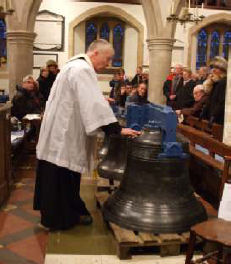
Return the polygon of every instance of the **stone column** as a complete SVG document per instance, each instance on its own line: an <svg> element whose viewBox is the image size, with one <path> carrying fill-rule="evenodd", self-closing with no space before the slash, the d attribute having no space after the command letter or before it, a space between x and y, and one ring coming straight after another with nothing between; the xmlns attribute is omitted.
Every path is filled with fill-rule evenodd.
<svg viewBox="0 0 231 264"><path fill-rule="evenodd" d="M229 56L228 66L227 77L227 82L226 93L225 112L224 128L223 139L223 143L227 144L227 145L231 146L231 51L230 49Z"/></svg>
<svg viewBox="0 0 231 264"><path fill-rule="evenodd" d="M8 58L9 80L10 80L9 87L9 94L11 99L15 93L15 88L16 84L20 84L22 82L22 78L27 75L32 73L33 65L33 45L36 34L31 32L23 31L7 32L7 46Z"/></svg>
<svg viewBox="0 0 231 264"><path fill-rule="evenodd" d="M164 104L165 102L163 94L163 85L166 78L168 76L171 65L172 57L172 51L173 45L175 41L174 39L166 38L155 38L147 40L149 51L149 84L148 97L149 101L155 103L160 104Z"/></svg>

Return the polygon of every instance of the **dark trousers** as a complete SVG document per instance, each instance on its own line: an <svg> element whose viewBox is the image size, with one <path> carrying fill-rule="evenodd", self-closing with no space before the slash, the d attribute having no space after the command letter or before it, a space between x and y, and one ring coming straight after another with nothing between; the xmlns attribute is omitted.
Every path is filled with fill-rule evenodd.
<svg viewBox="0 0 231 264"><path fill-rule="evenodd" d="M89 213L84 203L80 197L80 185L81 175L66 168L64 168L43 160L38 160L36 175L35 191L34 198L34 210L40 210L41 214L41 223L45 226L55 230L55 229L59 230L71 228L73 226L78 223L80 215L88 215Z"/></svg>

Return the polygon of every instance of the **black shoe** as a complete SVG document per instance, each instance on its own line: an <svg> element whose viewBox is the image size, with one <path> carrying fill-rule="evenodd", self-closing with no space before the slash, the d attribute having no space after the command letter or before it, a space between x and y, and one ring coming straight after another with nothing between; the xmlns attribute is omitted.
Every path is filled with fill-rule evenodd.
<svg viewBox="0 0 231 264"><path fill-rule="evenodd" d="M79 219L79 222L78 223L82 225L91 225L93 223L93 219L91 215L81 215Z"/></svg>

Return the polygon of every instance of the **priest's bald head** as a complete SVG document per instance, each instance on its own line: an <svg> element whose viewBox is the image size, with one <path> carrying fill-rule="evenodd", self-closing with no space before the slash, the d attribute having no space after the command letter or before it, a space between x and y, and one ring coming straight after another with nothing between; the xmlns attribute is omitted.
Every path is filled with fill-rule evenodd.
<svg viewBox="0 0 231 264"><path fill-rule="evenodd" d="M112 46L108 41L103 39L99 39L92 42L88 48L87 53L91 61L96 72L99 72L106 68L111 62L112 58L114 55L114 50Z"/></svg>

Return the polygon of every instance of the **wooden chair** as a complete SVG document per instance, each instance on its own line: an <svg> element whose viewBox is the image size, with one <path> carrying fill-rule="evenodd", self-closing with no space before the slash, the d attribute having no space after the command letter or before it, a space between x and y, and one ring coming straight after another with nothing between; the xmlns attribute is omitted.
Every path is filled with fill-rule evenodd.
<svg viewBox="0 0 231 264"><path fill-rule="evenodd" d="M224 264L230 264L230 257L223 254L223 246L231 248L231 221L227 221L220 219L214 219L203 222L192 227L190 231L190 236L188 248L186 258L185 264L191 264L204 263L205 260L212 259L216 259L217 264L223 263ZM218 250L207 254L201 258L196 260L197 261L192 261L196 239L197 236L201 238L204 241L215 242L218 246Z"/></svg>
<svg viewBox="0 0 231 264"><path fill-rule="evenodd" d="M196 225L191 228L190 233L189 243L187 252L185 264L193 264L204 263L205 260L210 259L215 259L217 264L223 263L224 264L230 264L231 260L230 255L223 254L223 248L226 247L231 249L231 221L227 221L220 219L215 219L209 220ZM196 237L200 237L203 241L214 242L218 245L218 250L209 253L204 256L196 261L192 261L196 241ZM225 182L228 182L227 178ZM229 168L227 166L227 171Z"/></svg>

